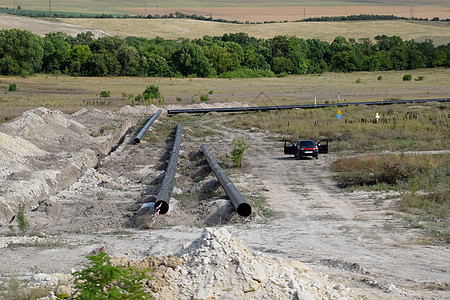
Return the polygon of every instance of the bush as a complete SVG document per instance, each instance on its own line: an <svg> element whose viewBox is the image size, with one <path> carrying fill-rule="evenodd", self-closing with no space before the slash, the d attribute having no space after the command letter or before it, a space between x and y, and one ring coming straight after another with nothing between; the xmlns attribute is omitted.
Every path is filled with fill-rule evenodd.
<svg viewBox="0 0 450 300"><path fill-rule="evenodd" d="M234 138L232 142L233 146L233 149L231 153L231 159L235 167L236 167L240 168L242 163L245 150L249 148L249 145L247 145L244 138Z"/></svg>
<svg viewBox="0 0 450 300"><path fill-rule="evenodd" d="M100 93L100 97L110 97L110 91L101 91Z"/></svg>
<svg viewBox="0 0 450 300"><path fill-rule="evenodd" d="M150 271L150 269L138 270L132 267L115 266L111 265L110 258L106 253L101 252L97 255L87 256L90 264L84 269L74 273L75 277L75 284L78 290L74 299L87 299L91 300L110 299L152 299L149 295L144 292L143 280L152 278L145 273Z"/></svg>
<svg viewBox="0 0 450 300"><path fill-rule="evenodd" d="M200 96L200 101L204 102L209 101L209 99L208 95L202 94Z"/></svg>
<svg viewBox="0 0 450 300"><path fill-rule="evenodd" d="M8 91L12 92L10 91L16 91L17 87L15 83L11 83L9 86L9 87Z"/></svg>
<svg viewBox="0 0 450 300"><path fill-rule="evenodd" d="M423 81L424 80L424 76L419 76L414 80L417 81Z"/></svg>
<svg viewBox="0 0 450 300"><path fill-rule="evenodd" d="M411 81L412 79L412 75L411 74L407 74L403 76L403 81Z"/></svg>
<svg viewBox="0 0 450 300"><path fill-rule="evenodd" d="M29 223L25 216L24 209L25 211L25 205L21 204L20 203L17 216L17 220L19 229L21 234L24 235L25 235L29 228Z"/></svg>
<svg viewBox="0 0 450 300"><path fill-rule="evenodd" d="M143 98L146 100L151 99L159 99L161 96L159 91L159 87L155 86L156 85L152 85L147 87L143 94Z"/></svg>
<svg viewBox="0 0 450 300"><path fill-rule="evenodd" d="M354 82L359 83L361 83L362 82L360 78L359 78Z"/></svg>
<svg viewBox="0 0 450 300"><path fill-rule="evenodd" d="M382 76L380 76L382 75L378 76L377 80L378 78L378 81L380 81L382 80Z"/></svg>

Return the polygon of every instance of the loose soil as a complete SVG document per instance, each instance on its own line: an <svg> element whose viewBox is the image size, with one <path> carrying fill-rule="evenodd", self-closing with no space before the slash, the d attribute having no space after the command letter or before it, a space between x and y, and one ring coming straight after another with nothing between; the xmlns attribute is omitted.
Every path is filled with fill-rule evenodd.
<svg viewBox="0 0 450 300"><path fill-rule="evenodd" d="M85 256L102 250L114 257L124 257L128 260L142 260L154 255L167 263L157 264L162 274L155 279L163 285L172 278L180 278L179 292L189 298L193 292L187 287L211 283L211 277L207 279L191 275L210 271L211 263L203 258L184 271L178 267L182 262L166 256L171 252L177 257L187 259L215 241L201 233L204 227L220 227L227 242L221 246L237 244L229 235L242 242L242 246L236 246L244 261L251 262L253 257L268 266L278 262L277 270L286 270L285 260L300 261L315 272L327 275L334 292L349 287L344 296L365 299L444 299L450 297L448 247L426 243L421 231L407 226L401 213L394 209L397 199L395 193L348 191L338 189L328 166L340 155L331 151L317 159L296 160L292 157L283 155L281 137L271 133L255 129L239 130L227 123L240 114L205 114L186 119L170 211L154 219L145 204L154 201L166 167L177 119L166 115L166 109L181 108L173 105L166 108L139 145L134 145L133 139L145 120L156 111L156 107L125 107L113 112L91 109L83 109L73 114L40 108L27 111L15 119L0 125L0 156L1 160L0 217L0 280L4 282L9 278L36 279L39 274L70 273L86 264ZM234 137L242 137L250 145L242 169L225 169L228 175L253 208L252 216L245 218L237 215L210 171L200 151L200 145L206 144L219 162L227 163ZM31 225L27 237L14 236L10 226L18 233L17 212L19 203L26 205L25 216ZM273 215L269 217L256 202L265 200ZM293 294L288 290L277 299L290 299L300 295L299 289ZM160 291L154 291L156 299L171 299ZM198 241L187 247L202 235L201 241L210 240L206 245ZM235 102L226 106L243 106L248 104ZM209 105L222 106L226 104L217 103ZM251 287L261 291L259 285Z"/></svg>

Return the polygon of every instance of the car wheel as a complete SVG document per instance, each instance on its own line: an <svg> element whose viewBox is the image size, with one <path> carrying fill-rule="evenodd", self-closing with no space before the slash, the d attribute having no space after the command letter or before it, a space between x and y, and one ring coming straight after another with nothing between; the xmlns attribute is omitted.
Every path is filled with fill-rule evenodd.
<svg viewBox="0 0 450 300"><path fill-rule="evenodd" d="M316 159L320 158L317 156L319 155L315 156Z"/></svg>

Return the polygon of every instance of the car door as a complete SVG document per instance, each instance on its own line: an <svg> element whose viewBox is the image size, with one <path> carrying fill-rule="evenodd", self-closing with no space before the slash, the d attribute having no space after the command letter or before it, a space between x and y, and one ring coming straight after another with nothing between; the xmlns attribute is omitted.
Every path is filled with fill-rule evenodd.
<svg viewBox="0 0 450 300"><path fill-rule="evenodd" d="M295 147L296 147L294 143L292 141L286 140L284 142L284 154L295 154Z"/></svg>
<svg viewBox="0 0 450 300"><path fill-rule="evenodd" d="M328 139L322 139L324 140L320 140L317 144L319 153L328 153Z"/></svg>

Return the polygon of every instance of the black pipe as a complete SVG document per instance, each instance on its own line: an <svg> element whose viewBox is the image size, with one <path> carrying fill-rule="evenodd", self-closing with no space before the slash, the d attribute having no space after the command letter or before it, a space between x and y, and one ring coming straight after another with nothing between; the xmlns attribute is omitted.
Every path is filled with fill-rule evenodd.
<svg viewBox="0 0 450 300"><path fill-rule="evenodd" d="M140 141L143 135L151 125L161 113L162 111L160 108L147 122L135 138L134 141L136 144L140 143Z"/></svg>
<svg viewBox="0 0 450 300"><path fill-rule="evenodd" d="M209 164L211 169L216 176L219 182L225 191L232 204L236 210L237 213L242 216L249 216L251 213L251 207L246 201L225 173L221 168L215 159L211 154L207 146L203 144L201 145L201 149L205 156Z"/></svg>
<svg viewBox="0 0 450 300"><path fill-rule="evenodd" d="M413 103L436 102L446 102L450 101L450 98L438 98L434 99L425 99L403 100L372 101L360 102L333 103L329 104L314 104L296 105L274 106L260 106L244 107L222 108L215 108L193 109L186 109L168 110L167 112L168 114L189 113L198 113L221 112L232 112L255 111L277 110L288 109L304 109L321 108L333 106L341 107L355 105L383 105L400 104Z"/></svg>
<svg viewBox="0 0 450 300"><path fill-rule="evenodd" d="M178 156L180 148L182 133L182 124L178 123L176 131L174 143L169 161L168 163L163 181L155 203L155 211L160 205L159 212L161 214L165 214L169 210L169 206L170 198L172 193L177 164Z"/></svg>

